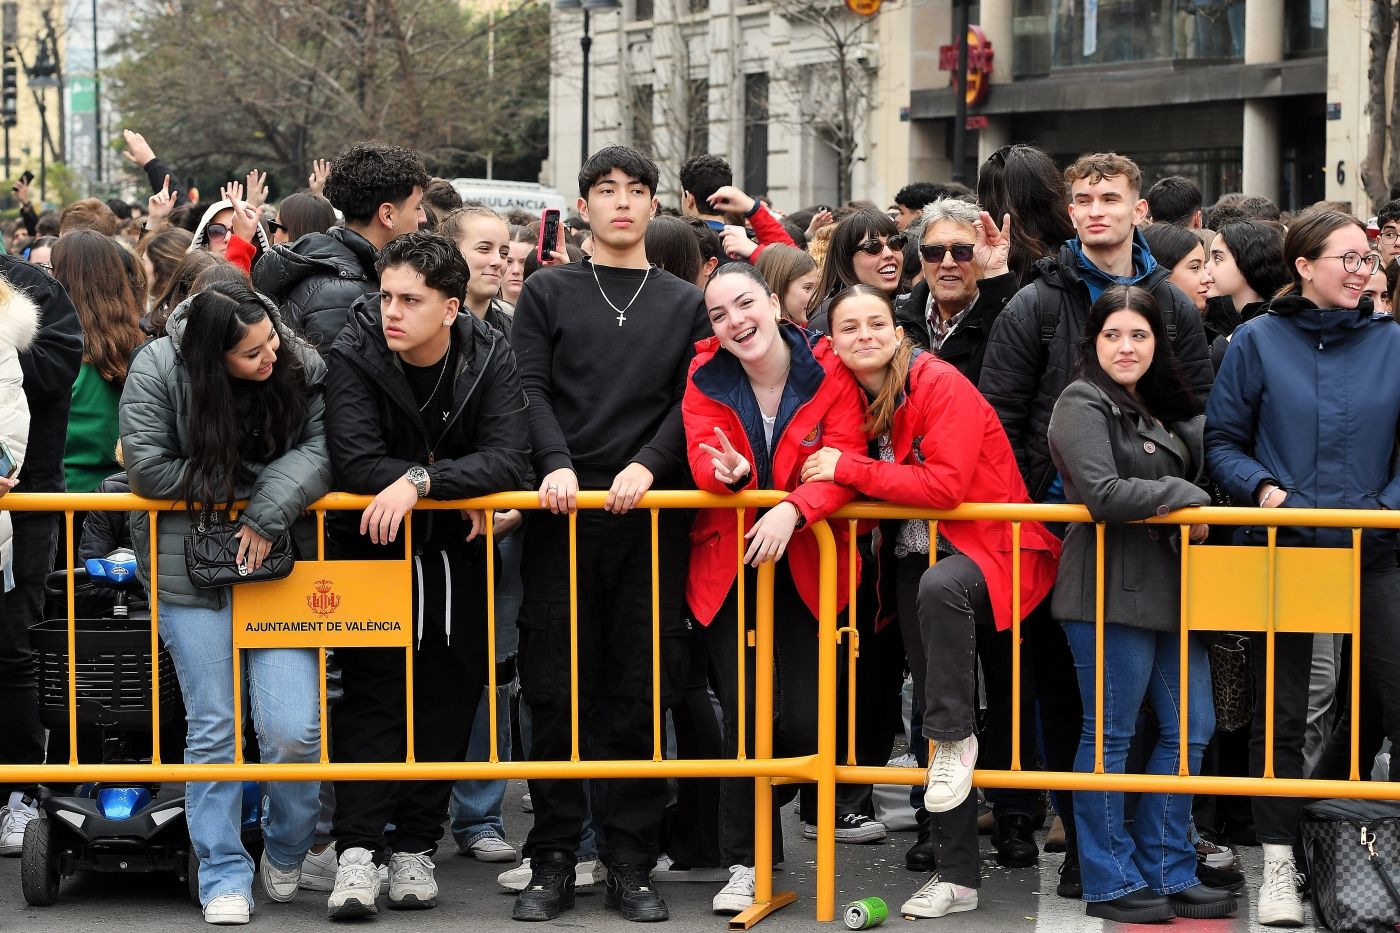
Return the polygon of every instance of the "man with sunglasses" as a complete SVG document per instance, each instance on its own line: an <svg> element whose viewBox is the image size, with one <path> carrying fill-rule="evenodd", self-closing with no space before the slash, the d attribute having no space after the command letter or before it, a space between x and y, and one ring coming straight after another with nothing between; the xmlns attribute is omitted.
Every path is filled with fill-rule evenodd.
<svg viewBox="0 0 1400 933"><path fill-rule="evenodd" d="M929 203L922 209L922 234L919 252L924 276L911 292L896 300L896 319L912 342L947 360L976 385L991 326L1005 305L1016 292L1019 283L1008 267L1010 239L1009 219L1000 230L977 205L963 199L943 197Z"/></svg>

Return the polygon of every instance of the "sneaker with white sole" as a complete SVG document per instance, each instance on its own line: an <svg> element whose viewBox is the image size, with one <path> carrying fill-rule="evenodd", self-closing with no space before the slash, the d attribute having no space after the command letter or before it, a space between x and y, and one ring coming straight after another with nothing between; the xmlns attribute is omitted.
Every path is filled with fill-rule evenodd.
<svg viewBox="0 0 1400 933"><path fill-rule="evenodd" d="M1222 845L1200 838L1194 846L1199 860L1211 868L1220 869L1234 868L1236 861L1236 855L1230 847Z"/></svg>
<svg viewBox="0 0 1400 933"><path fill-rule="evenodd" d="M868 844L882 841L887 838L887 829L884 824L866 815L857 813L839 814L835 820L835 842L845 844ZM813 824L804 824L803 834L805 839L812 840L817 839L817 827Z"/></svg>
<svg viewBox="0 0 1400 933"><path fill-rule="evenodd" d="M942 880L936 874L913 894L900 908L900 913L906 917L930 919L942 917L948 914L973 910L978 907L978 893L976 889L967 889Z"/></svg>
<svg viewBox="0 0 1400 933"><path fill-rule="evenodd" d="M606 868L596 858L577 862L575 869L575 888L591 887L606 880ZM524 858L519 865L497 875L497 883L508 890L521 891L528 885L532 873L529 858Z"/></svg>
<svg viewBox="0 0 1400 933"><path fill-rule="evenodd" d="M529 793L525 793L521 799L521 805L524 812L533 813L534 809L532 799L532 795Z"/></svg>
<svg viewBox="0 0 1400 933"><path fill-rule="evenodd" d="M484 862L516 862L519 858L519 852L501 837L493 833L488 833L473 840L466 846L459 848L460 853Z"/></svg>
<svg viewBox="0 0 1400 933"><path fill-rule="evenodd" d="M230 893L214 897L204 908L203 913L205 922L212 925L244 925L249 923L250 909L248 900L242 895Z"/></svg>
<svg viewBox="0 0 1400 933"><path fill-rule="evenodd" d="M1296 867L1292 858L1264 861L1264 875L1257 904L1259 924L1267 926L1300 927L1305 923L1302 899L1299 891Z"/></svg>
<svg viewBox="0 0 1400 933"><path fill-rule="evenodd" d="M21 855L25 830L29 822L41 817L36 800L20 792L11 792L8 805L0 810L0 856L17 857Z"/></svg>
<svg viewBox="0 0 1400 933"><path fill-rule="evenodd" d="M754 867L735 865L730 868L731 876L728 882L712 899L712 909L715 914L732 915L737 914L753 906L756 886Z"/></svg>
<svg viewBox="0 0 1400 933"><path fill-rule="evenodd" d="M379 871L369 850L359 847L352 847L341 853L338 860L335 882L327 904L328 916L332 919L339 919L371 916L377 913L377 900L379 893Z"/></svg>
<svg viewBox="0 0 1400 933"><path fill-rule="evenodd" d="M935 742L934 752L928 768L924 804L926 810L933 813L946 812L955 808L965 800L972 787L972 775L978 755L978 744L975 734L960 740Z"/></svg>
<svg viewBox="0 0 1400 933"><path fill-rule="evenodd" d="M438 888L434 876L434 864L427 853L404 853L396 852L391 855L389 866L389 884L388 905L395 909L428 909L436 907Z"/></svg>
<svg viewBox="0 0 1400 933"><path fill-rule="evenodd" d="M335 842L330 842L319 852L309 850L302 864L299 886L302 890L307 890L328 893L334 889L338 863ZM380 885L379 894L385 894L388 890L388 879L387 866L379 866Z"/></svg>
<svg viewBox="0 0 1400 933"><path fill-rule="evenodd" d="M269 861L267 852L265 849L259 860L259 876L264 892L272 901L280 903L290 902L295 896L298 889L302 871L300 862L294 869L287 870L279 869Z"/></svg>

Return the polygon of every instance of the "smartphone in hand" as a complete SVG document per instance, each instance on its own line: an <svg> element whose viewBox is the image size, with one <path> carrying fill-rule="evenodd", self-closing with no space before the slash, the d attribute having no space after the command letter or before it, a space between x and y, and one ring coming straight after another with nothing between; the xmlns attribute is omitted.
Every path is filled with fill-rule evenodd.
<svg viewBox="0 0 1400 933"><path fill-rule="evenodd" d="M6 442L0 438L0 475L8 479L16 476L20 468L20 462Z"/></svg>
<svg viewBox="0 0 1400 933"><path fill-rule="evenodd" d="M551 254L557 250L560 225L561 212L557 209L546 209L541 212L539 241L537 251L537 258L542 264L550 262L553 258Z"/></svg>

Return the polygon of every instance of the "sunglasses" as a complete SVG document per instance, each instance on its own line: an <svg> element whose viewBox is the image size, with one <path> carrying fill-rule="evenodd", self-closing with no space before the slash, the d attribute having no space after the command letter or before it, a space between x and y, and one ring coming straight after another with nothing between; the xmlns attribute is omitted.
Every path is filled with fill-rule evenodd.
<svg viewBox="0 0 1400 933"><path fill-rule="evenodd" d="M954 261L958 263L967 263L972 261L974 256L974 245L962 243L946 246L942 244L923 244L918 248L923 261L933 264L937 264L942 262L946 253L951 252Z"/></svg>
<svg viewBox="0 0 1400 933"><path fill-rule="evenodd" d="M871 256L879 256L887 245L892 252L898 253L902 251L909 241L907 234L899 233L885 238L873 237L856 244L855 249Z"/></svg>
<svg viewBox="0 0 1400 933"><path fill-rule="evenodd" d="M285 225L276 220L268 220L264 222L272 232L283 231L287 229Z"/></svg>
<svg viewBox="0 0 1400 933"><path fill-rule="evenodd" d="M215 240L222 239L227 236L229 232L229 228L223 224L215 223L210 223L205 228L205 232L209 240Z"/></svg>

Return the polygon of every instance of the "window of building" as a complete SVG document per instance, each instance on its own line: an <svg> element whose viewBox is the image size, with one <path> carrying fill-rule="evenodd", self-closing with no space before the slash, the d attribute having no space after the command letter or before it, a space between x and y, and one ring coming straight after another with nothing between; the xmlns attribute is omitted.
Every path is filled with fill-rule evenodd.
<svg viewBox="0 0 1400 933"><path fill-rule="evenodd" d="M689 0L689 12L693 14L703 13L709 11L709 0Z"/></svg>
<svg viewBox="0 0 1400 933"><path fill-rule="evenodd" d="M769 110L769 77L766 72L745 75L744 122L744 190L756 196L765 193L768 187L768 132Z"/></svg>
<svg viewBox="0 0 1400 933"><path fill-rule="evenodd" d="M687 90L687 106L685 110L685 155L687 159L709 152L709 82L707 78L690 79Z"/></svg>
<svg viewBox="0 0 1400 933"><path fill-rule="evenodd" d="M1017 78L1043 75L1057 70L1152 61L1179 60L1221 61L1242 59L1244 50L1245 0L1101 0L1097 3L1082 3L1075 0L1015 0L1013 19L1014 74Z"/></svg>
<svg viewBox="0 0 1400 933"><path fill-rule="evenodd" d="M631 139L633 147L645 153L651 154L654 150L653 117L654 90L652 85L634 85L631 89Z"/></svg>
<svg viewBox="0 0 1400 933"><path fill-rule="evenodd" d="M1289 55L1303 55L1323 53L1327 52L1328 3L1324 0L1286 0L1284 9L1285 19L1285 53Z"/></svg>
<svg viewBox="0 0 1400 933"><path fill-rule="evenodd" d="M633 12L633 19L637 21L644 21L653 19L654 9L654 0L635 0Z"/></svg>

